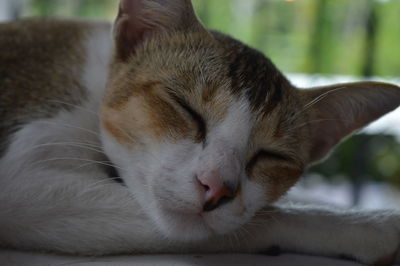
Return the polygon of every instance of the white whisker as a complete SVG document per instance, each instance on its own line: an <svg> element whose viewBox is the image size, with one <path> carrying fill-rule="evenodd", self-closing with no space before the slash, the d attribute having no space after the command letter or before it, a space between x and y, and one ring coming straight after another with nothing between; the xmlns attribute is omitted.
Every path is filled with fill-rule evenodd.
<svg viewBox="0 0 400 266"><path fill-rule="evenodd" d="M301 110L290 119L293 120L294 120L300 115L313 106L322 100L327 96L330 94L342 89L347 88L344 86L342 87L336 88L328 91L316 97L312 100L306 104L305 104L303 109Z"/></svg>
<svg viewBox="0 0 400 266"><path fill-rule="evenodd" d="M119 169L123 171L125 171L125 169L116 166L106 162L101 161L97 161L88 159L76 158L65 157L63 158L54 158L43 160L37 161L32 164L34 165L39 164L47 162L58 161L66 160L77 161L90 162L95 164L99 164L101 165L113 167Z"/></svg>
<svg viewBox="0 0 400 266"><path fill-rule="evenodd" d="M92 134L96 136L96 137L100 137L100 135L99 133L92 130L76 126L68 124L64 124L51 122L47 121L39 121L40 123L52 125L58 126L62 126L64 127L78 129Z"/></svg>
<svg viewBox="0 0 400 266"><path fill-rule="evenodd" d="M317 120L312 120L305 123L304 123L292 128L289 129L293 130L298 129L311 124L320 122L331 121L337 121L335 122L341 121L350 122L348 123L352 122L351 120L343 119L315 119Z"/></svg>
<svg viewBox="0 0 400 266"><path fill-rule="evenodd" d="M304 108L308 108L314 105L323 99L330 94L342 89L346 88L345 86L343 87L341 87L330 90L318 96L304 106Z"/></svg>
<svg viewBox="0 0 400 266"><path fill-rule="evenodd" d="M54 143L47 143L33 146L28 150L31 151L44 147L53 146L68 146L80 148L89 150L104 154L104 151L96 148L102 148L99 146L94 146L90 144L83 143L77 142L56 142Z"/></svg>
<svg viewBox="0 0 400 266"><path fill-rule="evenodd" d="M48 100L48 102L52 102L61 104L76 108L77 109L83 110L84 111L88 113L96 116L97 118L99 115L99 114L89 109L82 107L82 106L70 103L58 100Z"/></svg>
<svg viewBox="0 0 400 266"><path fill-rule="evenodd" d="M84 188L86 189L80 192L81 194L82 195L86 193L88 193L94 190L102 187L106 187L107 185L111 185L115 184L110 181L116 180L121 178L119 177L109 177L98 181L91 184L87 187Z"/></svg>
<svg viewBox="0 0 400 266"><path fill-rule="evenodd" d="M133 143L137 141L138 140L136 140L125 130L120 126L118 125L116 125L118 130L126 136L129 140L133 142Z"/></svg>

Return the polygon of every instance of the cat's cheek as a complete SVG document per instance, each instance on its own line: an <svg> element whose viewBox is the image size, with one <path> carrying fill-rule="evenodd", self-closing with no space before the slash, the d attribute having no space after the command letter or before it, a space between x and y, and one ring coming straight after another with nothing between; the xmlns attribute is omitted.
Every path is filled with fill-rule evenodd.
<svg viewBox="0 0 400 266"><path fill-rule="evenodd" d="M246 180L246 181L242 183L242 187L241 191L242 197L241 196L243 207L244 205L244 210L252 215L267 204L268 200L268 198L265 192L265 187L257 183L252 181Z"/></svg>
<svg viewBox="0 0 400 266"><path fill-rule="evenodd" d="M148 81L149 77L140 73L136 73L132 80L123 85L113 84L111 86L109 99L105 99L102 111L102 117L113 123L117 124L130 134L138 135L139 138L151 137L155 141L161 141L170 140L175 141L190 137L194 137L196 129L195 123L191 123L191 119L177 104L160 81ZM112 99L119 95L118 90L119 87L123 87L130 92L121 99L117 98L113 102Z"/></svg>
<svg viewBox="0 0 400 266"><path fill-rule="evenodd" d="M258 184L264 188L264 192L266 195L268 204L278 200L282 196L298 181L300 177L303 173L303 169L298 168L298 167L282 165L282 166L276 165L278 166L273 166L263 167L261 166L256 168L254 172L252 173L254 182Z"/></svg>
<svg viewBox="0 0 400 266"><path fill-rule="evenodd" d="M121 107L119 109L115 109L107 107L103 107L101 117L102 115L102 124L104 129L109 135L113 137L121 144L130 148L138 143L145 143L147 138L150 142L161 138L161 132L151 122L149 114L144 110L143 103L140 103L137 98L132 98L132 101L130 105Z"/></svg>

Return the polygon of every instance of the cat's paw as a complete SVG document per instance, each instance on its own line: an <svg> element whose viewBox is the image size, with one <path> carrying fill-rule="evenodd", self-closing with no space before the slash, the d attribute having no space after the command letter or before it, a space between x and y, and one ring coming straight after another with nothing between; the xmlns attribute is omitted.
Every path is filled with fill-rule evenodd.
<svg viewBox="0 0 400 266"><path fill-rule="evenodd" d="M400 262L400 256L399 252L400 242L400 214L395 214L387 215L387 213L382 212L382 217L373 217L371 223L365 224L360 227L363 232L359 239L353 238L351 240L353 233L349 231L349 239L354 245L351 250L349 255L361 262L368 265L379 266L386 266L393 265L397 262Z"/></svg>

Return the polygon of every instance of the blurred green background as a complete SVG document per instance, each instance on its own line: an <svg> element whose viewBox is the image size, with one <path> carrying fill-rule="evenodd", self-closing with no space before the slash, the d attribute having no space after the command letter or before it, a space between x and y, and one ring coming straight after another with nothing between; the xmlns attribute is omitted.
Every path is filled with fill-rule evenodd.
<svg viewBox="0 0 400 266"><path fill-rule="evenodd" d="M251 0L193 0L197 13L207 27L225 32L263 51L284 73L294 73L332 75L349 75L359 77L370 77L374 76L400 78L400 0ZM325 163L311 169L311 173L322 177L325 181L333 183L344 179L352 189L351 204L356 205L360 201L363 187L365 183L385 181L400 189L400 146L393 135L383 135L359 134L344 142ZM15 13L15 17L24 16L77 16L112 20L116 13L118 0L26 0Z"/></svg>
<svg viewBox="0 0 400 266"><path fill-rule="evenodd" d="M336 74L371 76L400 76L400 57L399 53L400 39L400 1L396 0L377 1L371 0L260 0L193 0L194 5L201 20L210 28L220 30L233 36L263 51L285 72ZM32 0L23 10L23 16L81 16L95 18L114 19L118 1L114 0Z"/></svg>

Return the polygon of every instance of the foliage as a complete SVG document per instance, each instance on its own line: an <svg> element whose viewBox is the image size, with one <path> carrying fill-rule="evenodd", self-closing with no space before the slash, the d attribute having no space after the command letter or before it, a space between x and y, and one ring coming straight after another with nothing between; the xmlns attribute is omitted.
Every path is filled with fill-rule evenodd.
<svg viewBox="0 0 400 266"><path fill-rule="evenodd" d="M338 147L328 159L323 163L310 169L311 172L315 172L332 179L343 177L350 180L354 183L359 184L367 180L382 181L388 181L400 188L400 146L393 136L383 135L376 135L358 134L348 139L342 143Z"/></svg>
<svg viewBox="0 0 400 266"><path fill-rule="evenodd" d="M281 0L193 0L194 5L203 22L209 27L225 32L263 51L285 72L316 73L333 74L398 76L400 72L400 55L398 48L400 41L400 1L392 0L382 0L378 1L370 0L299 0L295 1ZM47 16L51 15L62 16L77 16L106 18L111 20L116 12L118 1L114 0L32 0L30 5L25 10L25 15ZM376 40L376 44L371 50L367 44L368 25L371 21L371 9L377 17L373 22L376 28L373 36ZM373 73L366 73L365 68L371 68Z"/></svg>

